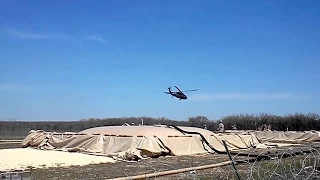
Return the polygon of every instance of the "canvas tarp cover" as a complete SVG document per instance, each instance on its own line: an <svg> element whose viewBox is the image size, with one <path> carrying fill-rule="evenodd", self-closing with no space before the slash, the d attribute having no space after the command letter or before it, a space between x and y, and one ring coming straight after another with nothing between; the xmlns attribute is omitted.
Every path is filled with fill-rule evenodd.
<svg viewBox="0 0 320 180"><path fill-rule="evenodd" d="M320 140L320 136L319 132L307 131L303 132L289 131L285 132L281 131L256 131L254 133L258 139L260 141L279 142L309 142L318 141Z"/></svg>
<svg viewBox="0 0 320 180"><path fill-rule="evenodd" d="M104 126L106 127L91 128L78 133L56 133L41 131L30 131L29 135L23 140L22 144L24 147L31 146L46 150L75 151L85 153L108 156L118 159L130 160L156 156L163 154L176 155L186 155L210 152L213 152L202 140L199 135L184 134L175 129L162 126ZM217 134L207 130L193 127L178 127L186 131L200 132L213 147L220 151L225 151L222 140L226 141L229 149L232 150L245 149L259 144L258 140L253 133L233 134Z"/></svg>

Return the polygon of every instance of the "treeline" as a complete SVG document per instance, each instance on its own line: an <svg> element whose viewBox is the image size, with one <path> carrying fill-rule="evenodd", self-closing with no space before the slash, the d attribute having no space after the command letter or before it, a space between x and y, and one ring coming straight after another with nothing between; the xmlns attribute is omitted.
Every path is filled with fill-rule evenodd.
<svg viewBox="0 0 320 180"><path fill-rule="evenodd" d="M313 113L304 114L300 113L290 114L283 116L279 116L266 113L262 113L258 115L243 114L227 116L222 119L226 129L231 129L232 125L236 125L237 129L245 130L249 130L256 129L264 124L271 124L272 130L283 131L289 130L290 131L301 131L316 130L320 130L320 115Z"/></svg>
<svg viewBox="0 0 320 180"><path fill-rule="evenodd" d="M286 116L280 116L264 113L256 115L248 114L237 114L224 117L218 120L210 120L206 117L202 116L191 117L186 121L178 121L165 118L139 117L110 118L100 119L94 118L84 119L77 121L18 121L14 120L8 121L0 121L0 138L13 136L18 137L25 137L31 129L35 130L39 129L47 131L64 132L78 132L89 128L103 126L118 126L126 123L130 125L141 125L143 120L143 124L146 125L162 124L169 125L169 124L181 126L189 126L203 128L206 126L208 130L214 131L217 129L219 121L221 120L225 126L225 128L231 130L235 125L238 130L256 130L264 124L270 124L272 130L283 131L289 130L292 131L320 130L320 115L312 113L306 114L299 113L284 115Z"/></svg>
<svg viewBox="0 0 320 180"><path fill-rule="evenodd" d="M121 118L108 118L102 119L96 118L82 119L78 121L19 121L15 120L5 121L0 121L0 138L4 139L5 138L18 137L20 138L26 136L30 130L43 130L53 132L51 131L58 132L78 132L89 128L103 126L120 126L126 123L130 125L137 125L142 124L142 118L143 120L143 125L165 124L169 125L169 124L181 126L187 126L189 125L188 121L178 121L172 120L165 118L139 117L125 117Z"/></svg>

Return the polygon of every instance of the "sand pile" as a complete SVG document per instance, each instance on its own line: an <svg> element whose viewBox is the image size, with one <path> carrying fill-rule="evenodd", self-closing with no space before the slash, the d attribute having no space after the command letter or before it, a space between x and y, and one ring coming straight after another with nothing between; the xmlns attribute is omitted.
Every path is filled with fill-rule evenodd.
<svg viewBox="0 0 320 180"><path fill-rule="evenodd" d="M112 159L113 158L100 156L90 155L79 153L74 153L58 151L48 151L40 150L29 148L18 148L14 149L4 149L0 150L0 171L3 171L15 169L24 169L30 166L37 168L52 167L57 167L59 166L64 167L74 165L83 165L114 162L116 161Z"/></svg>

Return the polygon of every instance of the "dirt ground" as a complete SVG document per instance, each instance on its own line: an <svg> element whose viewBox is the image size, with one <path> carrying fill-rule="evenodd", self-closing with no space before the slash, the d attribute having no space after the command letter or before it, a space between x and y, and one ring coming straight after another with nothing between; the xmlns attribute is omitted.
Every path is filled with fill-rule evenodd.
<svg viewBox="0 0 320 180"><path fill-rule="evenodd" d="M39 169L30 168L33 180L42 180L46 179L51 180L65 179L76 180L88 180L109 179L121 177L126 177L130 180L130 176L139 175L177 169L213 164L228 161L229 159L227 155L215 154L201 154L203 155L182 156L166 157L162 157L142 160L138 162L124 162L110 163L96 164L81 166L62 167ZM237 179L231 165L215 168L203 170L191 171L172 175L152 177L151 179L167 180L172 179L183 179L187 180L190 179ZM253 172L250 165L242 164L237 164L237 168L241 176L246 178L249 174ZM19 144L0 144L0 149L19 147ZM237 157L236 160L245 159L248 157ZM319 174L311 176L316 178ZM266 177L262 177L262 179L271 179ZM267 166L262 164L261 167ZM300 178L304 179L305 177ZM298 159L296 159L297 163Z"/></svg>

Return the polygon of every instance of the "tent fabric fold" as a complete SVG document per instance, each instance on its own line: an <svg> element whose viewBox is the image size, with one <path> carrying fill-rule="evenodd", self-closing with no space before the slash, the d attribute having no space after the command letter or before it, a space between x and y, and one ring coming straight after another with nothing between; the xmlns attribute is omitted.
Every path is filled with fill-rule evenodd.
<svg viewBox="0 0 320 180"><path fill-rule="evenodd" d="M319 132L309 131L302 132L292 131L284 131L286 132L280 131L256 131L254 133L259 140L259 141L278 142L307 142L320 141L320 134Z"/></svg>
<svg viewBox="0 0 320 180"><path fill-rule="evenodd" d="M113 157L114 159L129 160L133 160L163 155L187 155L211 152L214 153L203 141L199 135L183 134L175 129L164 126L105 126L103 127L98 127L85 130L78 133L60 133L31 130L22 143L22 147L34 147L45 150L74 151L89 154ZM220 151L226 151L221 140L226 140L229 150L247 149L260 143L253 133L243 133L239 134L225 133L215 133L201 128L178 126L183 130L201 133L211 145Z"/></svg>

